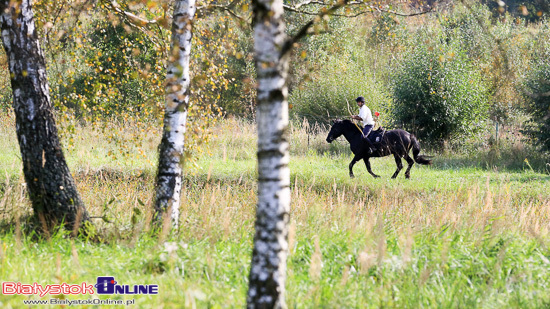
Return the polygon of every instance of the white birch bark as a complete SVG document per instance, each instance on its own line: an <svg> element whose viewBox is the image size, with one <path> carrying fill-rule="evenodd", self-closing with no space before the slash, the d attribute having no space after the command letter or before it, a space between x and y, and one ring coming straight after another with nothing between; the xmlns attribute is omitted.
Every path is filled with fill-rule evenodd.
<svg viewBox="0 0 550 309"><path fill-rule="evenodd" d="M179 209L182 180L184 140L189 101L189 87L190 83L189 68L190 53L192 36L192 25L196 10L195 0L176 0L174 6L174 10L172 27L171 50L168 61L167 69L166 98L163 135L159 149L159 157L158 172L156 180L156 194L155 203L156 219L159 221L163 220L165 213L169 211L174 229L178 227Z"/></svg>
<svg viewBox="0 0 550 309"><path fill-rule="evenodd" d="M258 199L253 253L249 278L249 287L246 304L250 308L286 308L285 297L286 263L288 252L288 228L290 205L290 193L289 148L287 87L286 83L288 68L288 53L284 46L286 42L282 0L254 0L254 42L257 80L258 169Z"/></svg>

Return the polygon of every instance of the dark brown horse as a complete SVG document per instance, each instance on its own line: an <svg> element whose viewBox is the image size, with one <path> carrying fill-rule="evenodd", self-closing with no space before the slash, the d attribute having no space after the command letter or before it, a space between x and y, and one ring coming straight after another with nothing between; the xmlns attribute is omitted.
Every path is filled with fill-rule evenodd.
<svg viewBox="0 0 550 309"><path fill-rule="evenodd" d="M354 178L353 167L356 162L363 159L370 174L375 177L380 177L372 172L369 160L372 157L384 157L393 154L397 165L397 169L391 178L396 178L403 166L401 158L404 158L408 162L408 167L405 173L405 178L410 178L410 171L414 163L426 165L430 165L432 161L420 155L420 146L415 136L408 132L400 129L387 131L380 129L373 131L369 134L369 138L375 149L370 154L366 141L362 140L362 128L349 120L338 120L334 122L328 135L326 141L330 143L342 134L350 144L351 151L354 153L354 157L349 165L349 171L350 177ZM414 160L408 155L412 147Z"/></svg>

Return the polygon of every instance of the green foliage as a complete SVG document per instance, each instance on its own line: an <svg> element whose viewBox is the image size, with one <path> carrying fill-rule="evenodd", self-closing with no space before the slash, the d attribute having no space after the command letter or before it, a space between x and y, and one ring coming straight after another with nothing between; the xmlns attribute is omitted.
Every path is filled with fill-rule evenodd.
<svg viewBox="0 0 550 309"><path fill-rule="evenodd" d="M331 65L326 67L322 68L319 75L304 83L302 88L295 89L288 100L292 106L291 115L298 119L306 118L311 123L317 122L326 124L332 119L342 117L349 117L350 113L357 114L358 112L355 98L359 96L364 96L366 100L366 104L374 114L375 110L385 115L388 108L388 100L380 86L372 76L367 68L358 66L356 63L348 63L346 57L331 59Z"/></svg>
<svg viewBox="0 0 550 309"><path fill-rule="evenodd" d="M327 124L333 118L349 117L351 113L355 115L359 112L354 98L360 96L365 96L366 104L374 114L375 110L381 113L383 121L387 120L386 114L389 109L389 100L382 84L377 80L376 75L371 68L371 63L369 51L365 46L365 41L356 39L355 35L352 31L357 24L348 20L340 20L339 23L334 22L334 28L329 41L329 35L321 34L309 38L302 48L298 50L296 61L301 61L293 67L294 78L289 99L291 107L291 116L300 120L306 118L310 124L319 123Z"/></svg>
<svg viewBox="0 0 550 309"><path fill-rule="evenodd" d="M523 83L525 88L524 93L527 104L527 108L532 117L530 122L527 123L524 133L528 134L536 144L542 146L543 149L550 151L550 45L546 43L543 51L539 54L537 59L533 60L531 66L532 70L527 75Z"/></svg>
<svg viewBox="0 0 550 309"><path fill-rule="evenodd" d="M59 89L59 96L68 96L75 99L68 101L66 106L74 108L78 114L85 115L89 113L93 115L116 115L126 111L148 114L151 113L151 108L146 109L144 105L155 106L148 103L152 100L158 104L163 101L162 97L164 92L163 83L165 72L162 62L163 54L163 49L156 48L155 43L142 32L134 30L121 24L115 25L110 21L104 20L98 20L91 25L91 31L85 41L94 42L85 52L85 63L90 69L76 76L73 83Z"/></svg>
<svg viewBox="0 0 550 309"><path fill-rule="evenodd" d="M478 127L486 119L488 106L488 94L481 76L464 52L459 47L444 44L428 45L420 45L407 55L393 77L392 90L394 104L393 114L397 123L410 130L426 141L441 142L452 137L476 131ZM417 40L424 40L426 36L420 36ZM434 32L426 35L436 35Z"/></svg>
<svg viewBox="0 0 550 309"><path fill-rule="evenodd" d="M218 104L226 114L252 119L255 115L256 99L256 75L253 57L253 44L252 29L243 26L231 20L226 20L227 28L232 28L232 48L225 50L228 55L227 60L227 70L226 77L229 81L226 87L219 90L219 99Z"/></svg>
<svg viewBox="0 0 550 309"><path fill-rule="evenodd" d="M545 12L543 5L549 1L505 1L509 12L490 19L490 9L476 1L457 2L436 13L407 18L381 13L362 15L353 19L333 17L318 20L310 35L299 41L291 57L289 81L291 117L308 119L313 127L315 122L327 123L333 116L348 117L348 103L352 113L358 113L353 99L359 95L366 96L369 108L382 114L380 122L384 124L404 122L388 112L393 109L391 95L395 94L396 74L412 56L410 50L420 48L435 55L421 61L431 61L433 79L439 77L438 81L431 81L435 95L428 90L421 98L438 106L437 113L449 108L449 118L425 119L447 128L434 135L452 137L461 135L467 127L486 126L476 136L474 145L488 146L493 125L483 121L486 114L491 119L507 126L518 125L531 109L531 97L521 95L517 85L535 56L535 42L545 40L538 33L548 24L541 18L539 23L524 23L514 17L522 14L518 9L523 3L532 14L531 4ZM99 129L106 127L101 123L113 121L139 125L152 134L157 134L164 105L164 60L168 57L169 27L165 20L170 9L167 2L117 1L121 8L135 13L142 18L158 21L152 26L129 25L127 17L114 11L110 1L101 1L93 5L75 6L76 0L40 1L35 3L37 29L46 55L52 100L65 145L71 146L77 138L75 128L80 121ZM227 14L215 13L195 20L191 65L191 90L189 122L193 129L187 131L188 155L196 156L200 153L199 144L208 138L208 128L220 112L254 119L256 86L250 29ZM460 121L459 130L453 134L456 124L440 124L455 117L455 107L472 98L458 98L465 93L474 96L465 86L472 87L486 94L479 109L488 104L487 112ZM110 136L109 142L121 149L112 152L111 160L139 152L140 136L120 136L120 132L102 131ZM0 109L11 109L11 91L8 74L2 74L0 81ZM312 16L286 12L288 35L295 34ZM416 33L417 29L434 29L431 34L420 38ZM465 85L464 72L472 72L473 86ZM249 14L249 5L241 3L235 8ZM338 13L354 15L354 8L345 8ZM396 4L388 9L407 11L406 7ZM410 79L410 83L421 90L421 81ZM530 123L529 131L540 130L532 124L541 120ZM453 101L443 108L444 98ZM453 142L454 150L464 145ZM496 1L484 2L489 5L498 5ZM0 60L6 70L3 53ZM418 74L419 78L427 78L427 74ZM414 108L409 113L418 113Z"/></svg>
<svg viewBox="0 0 550 309"><path fill-rule="evenodd" d="M475 63L482 63L488 61L495 44L494 40L484 31L490 26L489 13L485 6L478 4L474 4L469 9L462 6L455 7L452 13L439 18L440 22L444 34L442 39L448 44L460 44L462 50L466 52L469 59Z"/></svg>
<svg viewBox="0 0 550 309"><path fill-rule="evenodd" d="M387 41L387 40L396 36L396 33L400 31L398 27L399 24L395 17L389 14L383 14L378 18L376 19L371 31L370 38L371 42L375 44L381 43Z"/></svg>
<svg viewBox="0 0 550 309"><path fill-rule="evenodd" d="M95 5L67 6L73 0L55 2L37 1L37 23L46 53L52 101L56 107L56 116L64 142L71 149L77 137L74 128L81 122L109 137L108 142L119 149L109 152L109 158L113 160L129 157L139 158L145 155L142 146L146 133L159 134L165 101L165 64L169 57L170 33L166 17L171 5L165 2L155 2L117 1L119 7L153 23L146 25L116 11L110 1L100 1ZM193 47L190 63L191 78L188 121L190 129L186 130L186 156L191 164L204 150L200 145L211 137L209 128L222 112L216 104L220 99L222 91L230 86L227 76L227 52L232 49L234 39L231 27L227 27L230 17L215 13L195 21ZM112 123L124 123L129 126L136 125L141 128L141 132L135 131L130 135L124 132L108 130Z"/></svg>
<svg viewBox="0 0 550 309"><path fill-rule="evenodd" d="M527 27L517 27L514 23L504 20L490 20L490 10L484 5L473 2L467 6L459 5L454 8L451 14L446 14L439 17L439 21L444 34L443 40L448 44L460 45L460 49L465 51L472 64L479 69L487 88L489 95L489 116L491 120L507 124L512 124L517 121L522 99L515 85L518 73L525 65L524 60L530 58L525 54L529 49L525 43L532 41L531 35L526 35Z"/></svg>

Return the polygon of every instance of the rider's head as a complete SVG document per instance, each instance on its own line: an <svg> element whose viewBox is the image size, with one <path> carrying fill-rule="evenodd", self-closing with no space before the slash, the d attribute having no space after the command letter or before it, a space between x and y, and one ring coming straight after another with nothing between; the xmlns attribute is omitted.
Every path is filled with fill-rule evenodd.
<svg viewBox="0 0 550 309"><path fill-rule="evenodd" d="M359 105L357 106L362 106L365 102L365 100L363 96L360 96L356 98L356 103Z"/></svg>

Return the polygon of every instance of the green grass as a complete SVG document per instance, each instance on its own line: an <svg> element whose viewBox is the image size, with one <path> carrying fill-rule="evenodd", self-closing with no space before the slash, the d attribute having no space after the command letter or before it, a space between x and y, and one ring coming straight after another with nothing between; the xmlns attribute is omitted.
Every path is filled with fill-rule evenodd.
<svg viewBox="0 0 550 309"><path fill-rule="evenodd" d="M290 308L350 308L383 307L414 308L544 308L549 306L550 264L549 236L550 208L549 176L534 169L493 169L482 162L465 164L459 156L436 156L433 166L414 166L409 180L402 174L396 179L389 179L395 169L393 158L372 159L373 170L382 177L374 180L361 162L354 167L356 179L349 179L348 167L351 157L343 141L331 146L324 142L326 131L308 136L300 127L292 126L291 171L292 202L287 281L287 303ZM188 166L181 206L181 230L170 235L152 237L148 232L155 166L149 160L154 156L157 140L153 139L140 146L146 155L132 158L121 156L115 162L109 154L118 151L101 136L82 130L67 157L88 210L92 216L109 218L109 223L97 218L94 222L105 243L101 244L68 238L64 231L38 240L24 219L31 211L23 190L17 144L9 127L0 131L11 149L0 156L0 219L3 229L0 233L0 278L4 281L45 284L95 282L97 276L112 275L122 284L159 284L159 295L114 296L110 299L135 299L135 307L146 308L209 308L244 307L256 208L256 172L254 127L250 124L228 119L217 130L217 136L207 147L211 155L201 158L195 166ZM22 308L25 296L0 295L0 308ZM70 300L88 297L69 296Z"/></svg>

